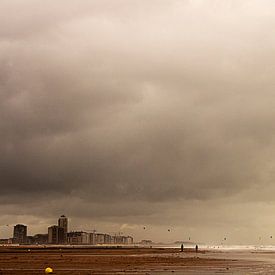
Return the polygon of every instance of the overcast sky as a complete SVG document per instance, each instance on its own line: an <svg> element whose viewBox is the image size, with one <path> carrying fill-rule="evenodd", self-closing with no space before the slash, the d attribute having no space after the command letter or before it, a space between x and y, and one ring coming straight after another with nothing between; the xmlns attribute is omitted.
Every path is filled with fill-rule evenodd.
<svg viewBox="0 0 275 275"><path fill-rule="evenodd" d="M270 0L76 0L43 1L39 0L0 0L0 238L11 236L13 224L22 223L29 225L29 234L45 232L62 213L70 217L70 230L93 229L105 232L121 232L133 235L137 241L144 238L159 241L192 240L198 242L219 243L226 236L228 243L258 243L260 235L266 244L275 244L270 236L275 233L275 117L275 2Z"/></svg>

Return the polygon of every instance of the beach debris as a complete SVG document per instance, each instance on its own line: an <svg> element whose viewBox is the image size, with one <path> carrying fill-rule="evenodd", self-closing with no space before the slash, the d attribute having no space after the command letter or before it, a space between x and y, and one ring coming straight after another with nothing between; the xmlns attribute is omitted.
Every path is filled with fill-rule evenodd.
<svg viewBox="0 0 275 275"><path fill-rule="evenodd" d="M52 274L53 273L53 269L51 267L47 267L45 270L45 273L48 274Z"/></svg>

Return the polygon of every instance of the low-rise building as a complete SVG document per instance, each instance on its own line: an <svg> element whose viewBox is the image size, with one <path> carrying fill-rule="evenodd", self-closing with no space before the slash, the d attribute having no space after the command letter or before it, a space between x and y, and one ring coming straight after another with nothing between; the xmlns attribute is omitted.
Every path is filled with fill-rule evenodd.
<svg viewBox="0 0 275 275"><path fill-rule="evenodd" d="M5 245L12 244L13 243L13 239L11 238L7 238L9 239L0 239L0 243L1 245Z"/></svg>
<svg viewBox="0 0 275 275"><path fill-rule="evenodd" d="M97 233L96 236L96 244L105 244L105 234L99 233Z"/></svg>
<svg viewBox="0 0 275 275"><path fill-rule="evenodd" d="M104 243L107 244L111 244L113 239L111 235L108 234L104 234Z"/></svg>
<svg viewBox="0 0 275 275"><path fill-rule="evenodd" d="M47 244L48 242L48 234L37 234L33 236L34 239L34 243L37 244Z"/></svg>
<svg viewBox="0 0 275 275"><path fill-rule="evenodd" d="M133 237L129 236L125 236L123 240L124 244L130 244L128 245L133 244Z"/></svg>
<svg viewBox="0 0 275 275"><path fill-rule="evenodd" d="M153 243L153 241L151 240L143 240L139 243L145 245L152 245Z"/></svg>
<svg viewBox="0 0 275 275"><path fill-rule="evenodd" d="M68 243L72 245L89 244L90 244L90 234L86 232L78 231L75 231L67 233L67 243Z"/></svg>
<svg viewBox="0 0 275 275"><path fill-rule="evenodd" d="M26 244L30 245L34 244L34 237L32 236L27 236Z"/></svg>
<svg viewBox="0 0 275 275"><path fill-rule="evenodd" d="M89 233L89 238L90 242L88 242L92 245L96 245L96 241L97 241L96 237L96 233Z"/></svg>

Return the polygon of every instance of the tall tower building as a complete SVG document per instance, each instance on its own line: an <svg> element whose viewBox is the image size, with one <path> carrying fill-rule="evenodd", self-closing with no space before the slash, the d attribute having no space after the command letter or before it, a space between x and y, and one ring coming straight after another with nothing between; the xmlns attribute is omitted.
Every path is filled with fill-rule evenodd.
<svg viewBox="0 0 275 275"><path fill-rule="evenodd" d="M51 244L64 244L66 242L66 238L64 232L64 228L54 225L48 228L48 243Z"/></svg>
<svg viewBox="0 0 275 275"><path fill-rule="evenodd" d="M14 242L19 244L23 244L27 242L27 226L20 224L18 224L14 226L13 239Z"/></svg>
<svg viewBox="0 0 275 275"><path fill-rule="evenodd" d="M68 220L66 216L64 215L62 215L58 220L58 226L65 229L64 230L65 236L68 232Z"/></svg>

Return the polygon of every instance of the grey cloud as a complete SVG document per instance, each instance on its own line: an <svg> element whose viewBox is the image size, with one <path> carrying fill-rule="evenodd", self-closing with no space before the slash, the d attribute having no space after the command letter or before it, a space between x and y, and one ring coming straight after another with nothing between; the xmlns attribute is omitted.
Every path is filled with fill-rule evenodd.
<svg viewBox="0 0 275 275"><path fill-rule="evenodd" d="M275 8L272 2L266 0L266 6L259 1L170 1L109 1L59 1L55 4L29 1L1 1L0 18L0 159L1 204L11 216L19 203L22 211L37 217L47 206L49 211L48 218L66 207L70 200L73 206L67 210L75 217L100 219L100 217L121 219L133 217L144 223L149 216L157 224L161 219L159 215L165 208L173 209L184 201L186 211L190 210L193 199L206 204L219 198L228 199L238 197L237 202L253 200L272 200L266 191L257 197L255 189L270 188L274 175L272 168L274 148L274 76L273 67L274 38L270 33L275 21L269 12ZM34 205L42 204L33 215L26 210L31 200Z"/></svg>

